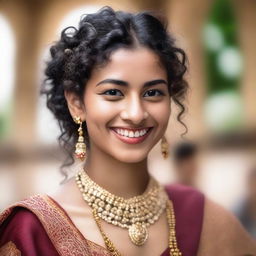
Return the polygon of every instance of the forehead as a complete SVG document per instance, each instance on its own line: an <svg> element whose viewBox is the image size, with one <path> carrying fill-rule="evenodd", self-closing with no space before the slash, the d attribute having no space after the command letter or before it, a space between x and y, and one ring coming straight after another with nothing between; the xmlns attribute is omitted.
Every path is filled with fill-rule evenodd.
<svg viewBox="0 0 256 256"><path fill-rule="evenodd" d="M91 79L99 81L106 78L117 78L125 80L131 82L138 82L153 79L159 78L166 79L166 69L162 66L158 55L151 50L143 47L140 48L132 49L127 49L121 48L117 50L111 54L110 60L105 66L100 68L96 68L92 73Z"/></svg>

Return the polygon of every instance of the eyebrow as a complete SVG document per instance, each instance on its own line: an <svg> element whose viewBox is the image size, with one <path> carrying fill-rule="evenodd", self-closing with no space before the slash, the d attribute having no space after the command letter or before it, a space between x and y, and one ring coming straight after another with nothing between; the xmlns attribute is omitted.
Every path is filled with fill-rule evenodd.
<svg viewBox="0 0 256 256"><path fill-rule="evenodd" d="M113 79L107 79L103 80L96 84L96 86L101 85L99 84L110 83L122 86L129 86L129 83L125 81L121 80ZM161 79L155 79L157 80L148 81L144 83L143 87L148 87L153 86L157 84L166 84L167 86L167 82L165 80Z"/></svg>

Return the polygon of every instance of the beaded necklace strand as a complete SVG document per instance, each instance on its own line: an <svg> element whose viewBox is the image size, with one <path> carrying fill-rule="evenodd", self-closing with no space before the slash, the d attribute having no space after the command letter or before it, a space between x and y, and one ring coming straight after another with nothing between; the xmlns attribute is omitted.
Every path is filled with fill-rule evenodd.
<svg viewBox="0 0 256 256"><path fill-rule="evenodd" d="M84 170L81 170L76 176L76 182L82 194L83 198L89 205L92 209L93 217L103 238L106 247L112 256L122 256L111 241L103 230L101 224L101 219L102 219L114 225L124 228L129 228L129 235L131 240L135 245L139 246L145 243L148 236L148 232L145 224L145 220L150 225L156 222L164 209L165 209L169 228L169 247L171 256L181 256L182 254L178 248L175 227L175 216L172 201L168 199L168 196L163 196L164 192L163 188L159 184L140 196L129 199L125 199L114 195L107 191L91 180ZM154 208L146 208L151 204L156 204ZM114 214L118 210L122 210L118 214ZM125 220L125 225L122 225L122 220ZM154 213L149 211L152 209ZM147 214L145 218L145 210ZM146 204L143 204L144 200ZM160 202L157 205L156 202ZM163 206L163 201L165 205Z"/></svg>

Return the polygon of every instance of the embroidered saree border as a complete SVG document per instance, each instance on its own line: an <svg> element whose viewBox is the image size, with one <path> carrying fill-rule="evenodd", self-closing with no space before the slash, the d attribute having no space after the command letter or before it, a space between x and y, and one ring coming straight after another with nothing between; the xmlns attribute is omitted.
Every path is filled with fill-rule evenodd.
<svg viewBox="0 0 256 256"><path fill-rule="evenodd" d="M21 252L17 249L16 245L11 241L8 242L1 247L0 248L0 255L3 256L21 256Z"/></svg>
<svg viewBox="0 0 256 256"><path fill-rule="evenodd" d="M27 208L37 216L44 228L49 238L53 244L58 253L62 256L87 256L91 255L96 256L109 256L109 254L106 254L106 249L94 245L84 238L67 217L65 212L61 209L46 195L34 195L29 198L19 202L13 205L2 213L0 216L0 226L6 218L7 218L14 208L18 206Z"/></svg>

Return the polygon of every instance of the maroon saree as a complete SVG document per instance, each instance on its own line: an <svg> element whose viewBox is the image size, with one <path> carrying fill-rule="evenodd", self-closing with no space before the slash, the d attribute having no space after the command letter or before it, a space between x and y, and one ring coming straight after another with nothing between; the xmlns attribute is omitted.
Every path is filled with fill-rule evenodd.
<svg viewBox="0 0 256 256"><path fill-rule="evenodd" d="M85 238L76 227L62 207L50 197L46 195L35 195L23 201L18 202L4 211L0 216L0 255L3 256L86 256L110 256L107 250L103 247ZM176 229L178 245L181 251L183 256L196 256L199 244L202 225L204 206L204 197L201 193L194 189L180 185L171 185L166 187L169 197L173 202L176 219ZM168 248L159 256L169 256L169 250Z"/></svg>

